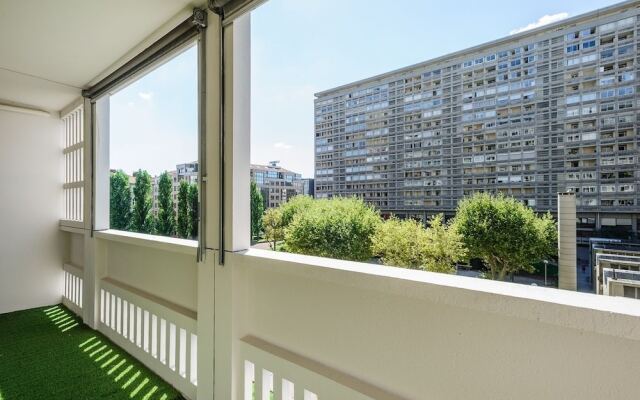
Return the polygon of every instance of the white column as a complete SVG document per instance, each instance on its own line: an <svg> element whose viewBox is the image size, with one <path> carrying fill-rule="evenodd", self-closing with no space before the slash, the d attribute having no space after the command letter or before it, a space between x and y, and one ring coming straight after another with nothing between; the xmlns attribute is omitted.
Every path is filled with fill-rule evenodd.
<svg viewBox="0 0 640 400"><path fill-rule="evenodd" d="M560 289L577 290L576 231L576 201L574 193L558 193L558 259L559 263L558 268L558 284Z"/></svg>

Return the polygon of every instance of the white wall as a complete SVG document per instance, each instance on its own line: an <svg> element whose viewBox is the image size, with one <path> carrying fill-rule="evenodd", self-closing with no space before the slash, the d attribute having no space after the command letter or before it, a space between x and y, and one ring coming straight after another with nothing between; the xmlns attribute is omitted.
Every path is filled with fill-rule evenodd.
<svg viewBox="0 0 640 400"><path fill-rule="evenodd" d="M105 253L106 277L131 286L152 295L157 296L169 302L192 311L197 311L197 264L195 254L185 254L112 241L103 240Z"/></svg>
<svg viewBox="0 0 640 400"><path fill-rule="evenodd" d="M61 184L62 173L61 134L62 124L60 119L4 111L0 111L0 203L0 313L57 303L61 302L62 284L62 236L58 228L62 195Z"/></svg>
<svg viewBox="0 0 640 400"><path fill-rule="evenodd" d="M620 383L634 381L640 352L637 329L638 310L636 300L615 298L462 277L254 250L245 255L235 253L229 256L226 268L234 273L234 342L250 335L332 369L331 375L356 378L372 389L380 389L392 396L374 398L423 399L570 399L637 398L635 386ZM235 370L237 385L244 360L238 360ZM274 372L275 364L266 363L261 366Z"/></svg>

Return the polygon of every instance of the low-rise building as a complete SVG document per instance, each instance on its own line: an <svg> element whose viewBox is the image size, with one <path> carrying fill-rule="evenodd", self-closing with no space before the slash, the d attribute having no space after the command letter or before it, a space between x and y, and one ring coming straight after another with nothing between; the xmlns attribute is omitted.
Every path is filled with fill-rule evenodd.
<svg viewBox="0 0 640 400"><path fill-rule="evenodd" d="M280 166L278 161L272 161L267 165L251 164L250 169L251 180L255 182L261 191L265 204L265 208L277 207L291 198L297 195L304 193L304 185L301 174L285 169Z"/></svg>
<svg viewBox="0 0 640 400"><path fill-rule="evenodd" d="M595 290L597 294L634 298L640 298L640 244L607 241L607 242L592 245L592 254L594 267L593 272L595 279Z"/></svg>

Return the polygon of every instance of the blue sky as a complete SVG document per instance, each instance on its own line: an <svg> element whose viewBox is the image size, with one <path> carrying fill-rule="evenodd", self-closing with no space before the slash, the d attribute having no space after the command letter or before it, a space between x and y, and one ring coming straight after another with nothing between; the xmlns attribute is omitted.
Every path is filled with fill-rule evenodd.
<svg viewBox="0 0 640 400"><path fill-rule="evenodd" d="M521 2L485 0L481 2L457 1L396 0L392 2L375 0L270 0L252 13L252 128L251 161L257 164L279 159L282 166L300 172L305 176L313 176L313 93L507 36L516 30L576 15L616 3L616 1L596 0L562 1L541 0ZM142 167L153 173L175 168L175 164L196 159L196 54L192 49L112 97L111 110L112 151L111 166L128 171Z"/></svg>
<svg viewBox="0 0 640 400"><path fill-rule="evenodd" d="M145 169L155 176L166 170L174 170L177 164L197 160L197 50L195 45L113 95L110 102L110 167L123 170L130 174L139 169Z"/></svg>

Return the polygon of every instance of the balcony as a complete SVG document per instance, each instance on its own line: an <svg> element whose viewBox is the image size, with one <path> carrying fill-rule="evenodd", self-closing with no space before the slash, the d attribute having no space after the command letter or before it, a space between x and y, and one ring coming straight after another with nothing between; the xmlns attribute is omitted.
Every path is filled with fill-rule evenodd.
<svg viewBox="0 0 640 400"><path fill-rule="evenodd" d="M225 8L225 21L208 9L205 47L203 131L202 171L202 219L199 242L110 230L105 219L105 169L101 133L109 126L100 118L101 102L87 95L100 84L191 17L193 4L206 7L201 1L76 2L61 0L32 7L28 1L3 5L0 20L0 172L3 183L0 222L0 400L28 398L245 399L446 399L637 398L635 382L640 348L640 307L633 300L352 262L260 250L249 248L248 196L249 158L249 10L259 2L237 0L213 2ZM224 142L221 138L221 105L224 109ZM221 31L224 35L224 64L220 56ZM19 179L20 188L9 185Z"/></svg>

